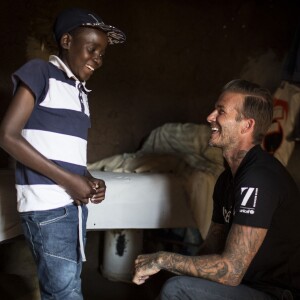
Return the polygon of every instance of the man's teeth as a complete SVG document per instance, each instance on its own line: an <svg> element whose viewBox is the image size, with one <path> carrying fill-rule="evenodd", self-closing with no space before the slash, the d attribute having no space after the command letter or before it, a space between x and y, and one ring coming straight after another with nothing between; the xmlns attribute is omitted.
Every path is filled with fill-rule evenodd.
<svg viewBox="0 0 300 300"><path fill-rule="evenodd" d="M214 132L220 131L219 130L219 129L215 127L213 127L210 129Z"/></svg>
<svg viewBox="0 0 300 300"><path fill-rule="evenodd" d="M93 69L90 65L86 65L86 67L90 69L92 71L94 71L94 67Z"/></svg>

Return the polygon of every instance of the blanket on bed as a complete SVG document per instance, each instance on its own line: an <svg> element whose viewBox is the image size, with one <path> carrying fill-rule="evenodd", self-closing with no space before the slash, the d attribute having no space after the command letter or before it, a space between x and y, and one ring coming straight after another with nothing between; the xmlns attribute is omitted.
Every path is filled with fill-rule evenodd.
<svg viewBox="0 0 300 300"><path fill-rule="evenodd" d="M211 147L207 144L210 134L210 129L208 126L189 123L168 123L153 130L142 146L140 150L134 153L127 153L115 155L87 165L90 170L97 170L119 172L133 172L137 173L146 172L172 172L177 173L188 167L215 174L219 174L220 169L223 169L223 159L220 149Z"/></svg>
<svg viewBox="0 0 300 300"><path fill-rule="evenodd" d="M210 134L210 129L207 125L187 123L168 123L150 132L149 136L143 144L140 150L134 153L127 153L116 155L88 164L88 169L113 172L138 173L152 172L159 173L174 173L182 178L188 197L189 204L192 210L197 225L202 237L205 238L210 224L213 204L212 197L214 185L218 176L224 168L222 154L220 149L211 147L207 144Z"/></svg>

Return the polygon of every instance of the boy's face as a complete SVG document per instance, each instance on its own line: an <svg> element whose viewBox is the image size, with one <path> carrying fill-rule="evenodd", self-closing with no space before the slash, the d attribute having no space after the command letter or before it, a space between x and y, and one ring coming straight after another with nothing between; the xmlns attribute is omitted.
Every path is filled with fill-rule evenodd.
<svg viewBox="0 0 300 300"><path fill-rule="evenodd" d="M63 49L68 50L63 52L62 59L68 66L75 76L81 81L87 81L96 69L101 67L106 48L108 44L108 39L106 34L102 31L98 29L87 27L80 27L74 31L70 34L66 34L62 37L61 41L61 45Z"/></svg>

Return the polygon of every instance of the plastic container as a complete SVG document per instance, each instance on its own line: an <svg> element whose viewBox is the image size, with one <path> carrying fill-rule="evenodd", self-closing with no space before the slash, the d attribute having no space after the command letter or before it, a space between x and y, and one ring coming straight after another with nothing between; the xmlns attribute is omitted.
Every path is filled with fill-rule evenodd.
<svg viewBox="0 0 300 300"><path fill-rule="evenodd" d="M131 282L134 272L134 262L138 255L142 253L143 239L143 230L137 229L119 229L115 230L107 230L105 233L104 244L104 248L102 270L102 275L109 280Z"/></svg>

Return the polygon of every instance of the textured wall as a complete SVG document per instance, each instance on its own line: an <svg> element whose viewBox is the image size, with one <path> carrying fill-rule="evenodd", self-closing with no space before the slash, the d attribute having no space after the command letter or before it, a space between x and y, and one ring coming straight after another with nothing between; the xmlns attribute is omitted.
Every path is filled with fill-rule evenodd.
<svg viewBox="0 0 300 300"><path fill-rule="evenodd" d="M0 113L1 118L11 96L11 73L28 59L41 54L41 50L51 38L51 22L60 9L71 6L79 6L96 10L105 22L117 26L127 34L127 44L108 47L103 67L88 81L88 87L93 90L90 100L92 123L88 152L88 161L92 162L101 158L120 153L136 151L142 141L152 129L167 122L204 122L207 115L211 110L221 87L229 80L239 77L250 79L264 85L273 90L279 82L284 57L288 50L297 24L298 12L297 1L238 0L226 1L176 0L136 0L60 1L22 0L1 2L0 7L1 40L0 73L0 95L2 103ZM1 166L6 164L6 156L1 151L0 156Z"/></svg>

